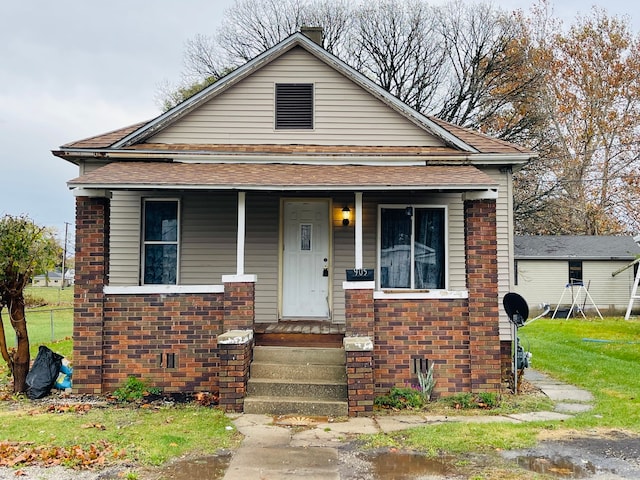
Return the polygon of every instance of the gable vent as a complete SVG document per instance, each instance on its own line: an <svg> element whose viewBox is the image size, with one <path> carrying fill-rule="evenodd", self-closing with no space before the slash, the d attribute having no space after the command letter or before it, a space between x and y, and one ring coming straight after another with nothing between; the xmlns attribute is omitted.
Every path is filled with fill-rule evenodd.
<svg viewBox="0 0 640 480"><path fill-rule="evenodd" d="M276 129L313 129L313 84L309 84L292 83L290 84L276 84L276 112L275 125Z"/></svg>

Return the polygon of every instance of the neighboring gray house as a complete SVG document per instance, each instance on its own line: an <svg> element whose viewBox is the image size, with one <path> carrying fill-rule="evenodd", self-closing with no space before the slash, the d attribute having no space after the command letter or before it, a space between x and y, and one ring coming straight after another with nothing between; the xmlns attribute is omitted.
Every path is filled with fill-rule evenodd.
<svg viewBox="0 0 640 480"><path fill-rule="evenodd" d="M613 276L613 274L640 256L640 246L629 236L561 236L515 236L514 241L514 291L525 298L533 312L539 311L541 304L550 304L553 309L562 298L562 305L570 307L572 300L570 284L582 283L589 293L593 302L603 313L623 313L628 305L638 264ZM584 298L578 304L587 312L593 308L588 298L585 305ZM575 285L573 294L577 294L578 289Z"/></svg>
<svg viewBox="0 0 640 480"><path fill-rule="evenodd" d="M64 277L64 284L62 284L63 278L61 272L56 270L57 271L51 271L46 274L37 275L33 277L32 281L32 285L36 287L43 287L52 286L57 287L62 286L66 287L73 284L73 274L71 274L68 270Z"/></svg>

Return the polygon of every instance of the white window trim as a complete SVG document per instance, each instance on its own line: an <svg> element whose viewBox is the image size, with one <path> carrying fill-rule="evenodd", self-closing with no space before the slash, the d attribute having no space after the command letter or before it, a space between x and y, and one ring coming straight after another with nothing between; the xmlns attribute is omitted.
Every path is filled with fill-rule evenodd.
<svg viewBox="0 0 640 480"><path fill-rule="evenodd" d="M177 245L176 260L176 285L180 285L180 266L181 244L181 199L177 197L147 197L142 199L141 232L141 250L140 254L141 260L140 284L144 286L145 270L145 249L146 245L163 244L161 245L173 244ZM175 242L161 241L146 241L145 236L146 206L147 202L161 202L159 201L170 202L176 202L177 206L177 234ZM148 285L164 285L162 284L145 284Z"/></svg>
<svg viewBox="0 0 640 480"><path fill-rule="evenodd" d="M393 298L393 295L401 295L397 298L407 298L407 293L415 292L418 298L442 298L442 293L453 298L459 298L457 294L448 290L449 282L449 222L448 205L444 204L425 204L397 203L395 204L379 204L377 218L377 249L376 254L377 262L375 279L376 289L383 294L386 291L393 291L393 293L383 295L375 298ZM428 289L428 293L423 289L401 288L388 288L382 289L380 285L381 279L381 212L383 208L392 209L403 209L408 207L413 207L415 217L415 209L421 208L440 209L444 211L444 266L445 270L444 281L444 288L440 289ZM414 256L414 242L412 241L411 246L411 257L412 265L411 272L412 284L414 280L413 262ZM412 239L414 238L415 221L412 221Z"/></svg>

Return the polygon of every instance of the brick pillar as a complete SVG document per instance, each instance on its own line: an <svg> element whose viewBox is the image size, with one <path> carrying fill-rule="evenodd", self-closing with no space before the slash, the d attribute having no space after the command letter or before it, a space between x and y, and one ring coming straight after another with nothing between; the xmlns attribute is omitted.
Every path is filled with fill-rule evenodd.
<svg viewBox="0 0 640 480"><path fill-rule="evenodd" d="M109 199L104 198L76 197L76 241L75 264L73 347L73 388L76 393L102 394L103 332L103 303L104 297L103 288L107 281L108 257Z"/></svg>
<svg viewBox="0 0 640 480"><path fill-rule="evenodd" d="M368 416L373 414L374 398L375 391L373 372L373 343L369 337L345 337L344 344L346 355L347 384L348 390L348 412L350 417L361 416Z"/></svg>
<svg viewBox="0 0 640 480"><path fill-rule="evenodd" d="M465 231L468 299L469 309L469 341L471 376L471 387L473 392L490 391L496 392L500 390L501 380L501 352L499 334L499 315L496 216L496 202L492 199L465 200L464 206L465 216Z"/></svg>
<svg viewBox="0 0 640 480"><path fill-rule="evenodd" d="M222 279L224 286L224 320L223 331L253 329L255 317L255 276L251 275L244 275L240 276L232 275L225 275Z"/></svg>
<svg viewBox="0 0 640 480"><path fill-rule="evenodd" d="M219 388L219 405L225 412L243 412L244 401L252 356L254 339L252 330L233 330L218 336L219 372L218 376Z"/></svg>
<svg viewBox="0 0 640 480"><path fill-rule="evenodd" d="M345 282L343 287L345 291L345 329L346 336L362 336L374 338L374 322L375 318L373 292L374 288L373 282Z"/></svg>

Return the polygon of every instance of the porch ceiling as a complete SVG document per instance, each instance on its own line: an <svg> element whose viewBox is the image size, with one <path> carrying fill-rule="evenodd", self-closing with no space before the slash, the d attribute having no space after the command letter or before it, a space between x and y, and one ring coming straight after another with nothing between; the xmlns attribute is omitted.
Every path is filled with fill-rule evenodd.
<svg viewBox="0 0 640 480"><path fill-rule="evenodd" d="M174 189L265 190L315 190L319 189L346 190L414 189L433 190L483 190L497 188L497 183L485 173L471 165L384 166L356 165L320 165L244 163L182 163L114 162L67 182L70 188L107 189Z"/></svg>

